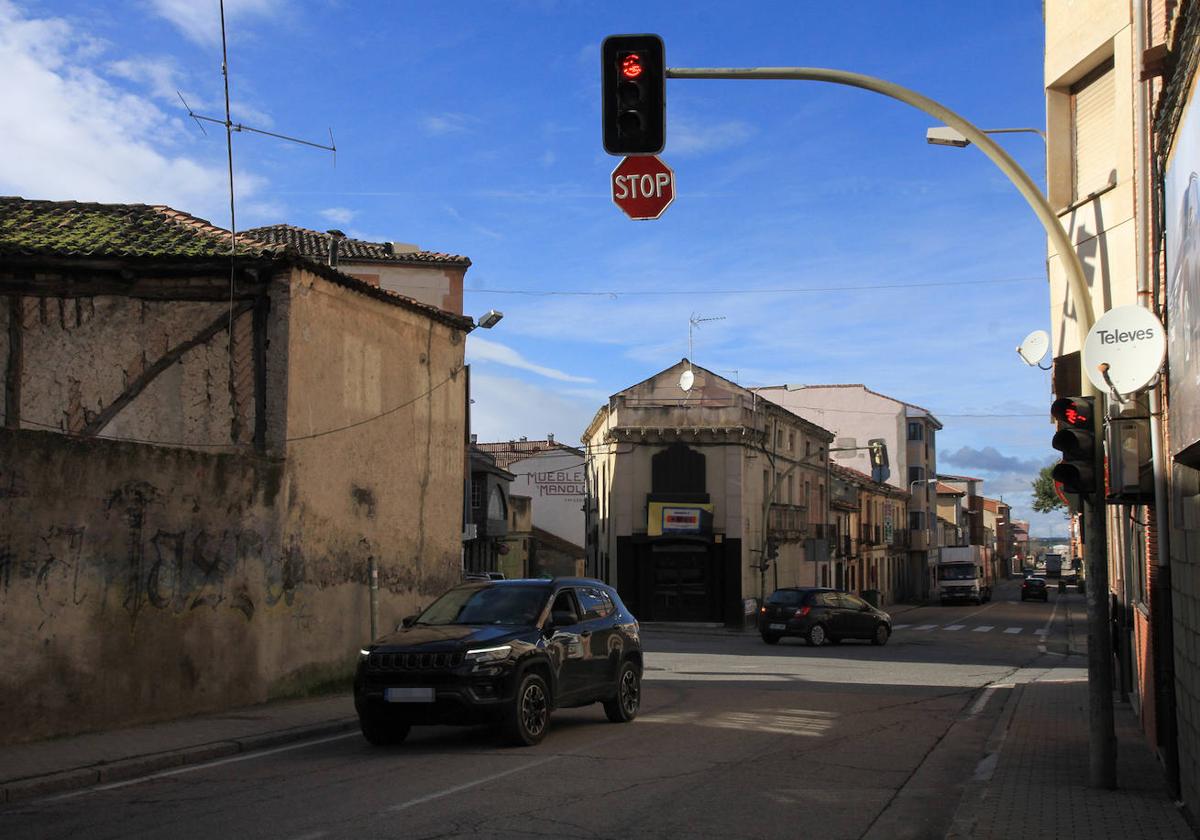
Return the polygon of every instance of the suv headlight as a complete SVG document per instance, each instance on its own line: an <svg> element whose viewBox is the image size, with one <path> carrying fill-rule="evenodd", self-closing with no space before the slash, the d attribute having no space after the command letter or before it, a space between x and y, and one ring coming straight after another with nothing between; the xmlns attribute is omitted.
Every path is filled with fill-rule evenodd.
<svg viewBox="0 0 1200 840"><path fill-rule="evenodd" d="M363 661L367 660L371 652L368 648L361 648L359 655L359 661Z"/></svg>
<svg viewBox="0 0 1200 840"><path fill-rule="evenodd" d="M466 661L478 664L485 663L502 661L510 657L512 649L511 644L492 647L467 650L465 657Z"/></svg>

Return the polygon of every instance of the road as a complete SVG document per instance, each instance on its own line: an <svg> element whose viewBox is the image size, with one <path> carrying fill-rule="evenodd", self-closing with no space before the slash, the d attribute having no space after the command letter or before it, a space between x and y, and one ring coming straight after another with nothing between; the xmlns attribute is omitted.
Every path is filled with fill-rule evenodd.
<svg viewBox="0 0 1200 840"><path fill-rule="evenodd" d="M646 667L641 716L631 724L609 724L599 706L556 713L547 740L534 748L506 748L489 729L417 728L403 746L372 749L356 733L254 753L59 797L23 803L0 811L0 834L8 838L284 838L292 840L351 837L442 838L456 837L685 838L940 838L949 826L964 784L971 778L1012 685L1062 671L1063 678L1082 676L1062 658L1074 622L1082 621L1083 597L1052 594L1049 604L1018 602L1015 584L1007 582L987 606L924 607L897 615L894 638L883 648L859 642L813 649L794 639L769 647L753 635L645 631Z"/></svg>

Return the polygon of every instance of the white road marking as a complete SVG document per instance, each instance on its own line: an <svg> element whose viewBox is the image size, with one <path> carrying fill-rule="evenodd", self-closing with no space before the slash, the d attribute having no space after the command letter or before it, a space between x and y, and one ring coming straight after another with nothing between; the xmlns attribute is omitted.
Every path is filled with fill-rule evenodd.
<svg viewBox="0 0 1200 840"><path fill-rule="evenodd" d="M894 624L892 627L893 631L902 629L906 629L912 626L909 624Z"/></svg>
<svg viewBox="0 0 1200 840"><path fill-rule="evenodd" d="M948 625L942 629L949 631L956 631L961 630L966 626L961 624L954 624L952 625Z"/></svg>
<svg viewBox="0 0 1200 840"><path fill-rule="evenodd" d="M358 731L355 731L266 750L256 751L235 756L164 771L123 781L99 785L49 798L45 801L55 801L72 798L92 793L117 789L157 779L170 777L232 763L255 759L352 737L362 737Z"/></svg>
<svg viewBox="0 0 1200 840"><path fill-rule="evenodd" d="M985 688L981 694L972 705L968 712L968 717L975 717L982 711L996 689L995 685L990 685Z"/></svg>
<svg viewBox="0 0 1200 840"><path fill-rule="evenodd" d="M1007 634L1019 634L1023 631L1023 627L1008 627L1003 632Z"/></svg>
<svg viewBox="0 0 1200 840"><path fill-rule="evenodd" d="M392 806L386 810L390 812L400 811L457 793L530 769L546 764L561 757L560 755L552 755L536 761L530 762L469 782L448 788Z"/></svg>
<svg viewBox="0 0 1200 840"><path fill-rule="evenodd" d="M1036 635L1044 637L1048 632L1048 630L1044 628L1036 629L1032 632Z"/></svg>
<svg viewBox="0 0 1200 840"><path fill-rule="evenodd" d="M1041 637L1041 641L1038 646L1039 652L1044 654L1048 652L1045 643L1049 630L1056 616L1060 602L1060 598L1056 598L1054 607L1046 623L1040 631L1036 631Z"/></svg>
<svg viewBox="0 0 1200 840"><path fill-rule="evenodd" d="M912 628L917 631L927 631L932 630L938 625L930 624L922 625Z"/></svg>
<svg viewBox="0 0 1200 840"><path fill-rule="evenodd" d="M988 632L995 628L991 625L982 625L974 628L972 632Z"/></svg>

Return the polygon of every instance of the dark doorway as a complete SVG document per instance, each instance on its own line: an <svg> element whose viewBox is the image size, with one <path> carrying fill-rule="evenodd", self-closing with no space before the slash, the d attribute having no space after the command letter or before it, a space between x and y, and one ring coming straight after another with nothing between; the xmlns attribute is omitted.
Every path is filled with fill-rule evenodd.
<svg viewBox="0 0 1200 840"><path fill-rule="evenodd" d="M705 548L683 551L651 552L648 564L650 568L648 600L653 621L707 621L720 620L715 610L714 585L710 559Z"/></svg>

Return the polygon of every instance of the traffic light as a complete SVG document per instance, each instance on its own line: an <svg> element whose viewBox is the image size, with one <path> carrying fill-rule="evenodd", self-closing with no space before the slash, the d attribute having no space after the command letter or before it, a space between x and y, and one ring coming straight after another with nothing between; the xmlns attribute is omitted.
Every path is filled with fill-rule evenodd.
<svg viewBox="0 0 1200 840"><path fill-rule="evenodd" d="M768 537L765 559L768 561L773 561L777 560L779 551L779 542L777 539Z"/></svg>
<svg viewBox="0 0 1200 840"><path fill-rule="evenodd" d="M1052 440L1052 447L1062 453L1062 460L1053 467L1051 474L1054 481L1060 482L1066 492L1084 494L1097 491L1095 466L1096 454L1096 438L1094 434L1094 417L1095 399L1091 397L1061 397L1052 404L1051 414L1060 425Z"/></svg>
<svg viewBox="0 0 1200 840"><path fill-rule="evenodd" d="M657 34L608 36L602 44L602 102L603 144L606 151L614 155L649 155L661 152L665 144L665 61L663 41Z"/></svg>

